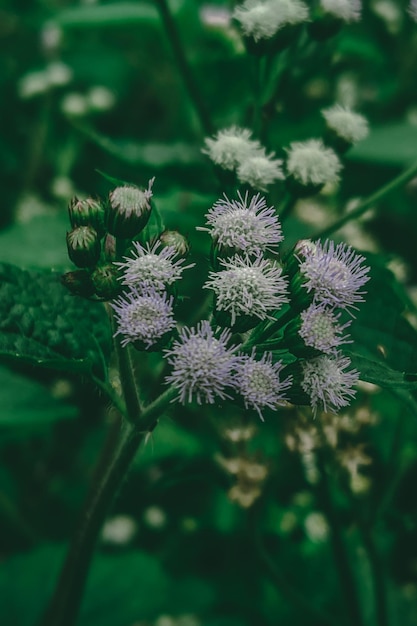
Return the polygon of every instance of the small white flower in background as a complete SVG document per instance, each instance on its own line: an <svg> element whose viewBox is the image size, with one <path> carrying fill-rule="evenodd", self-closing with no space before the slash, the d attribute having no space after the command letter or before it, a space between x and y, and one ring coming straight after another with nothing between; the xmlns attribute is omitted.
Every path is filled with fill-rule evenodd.
<svg viewBox="0 0 417 626"><path fill-rule="evenodd" d="M313 139L303 142L293 142L287 150L288 155L286 162L287 173L293 176L296 180L305 185L323 185L327 183L336 183L339 179L339 173L342 168L342 165L336 153L330 148L325 147L321 140Z"/></svg>
<svg viewBox="0 0 417 626"><path fill-rule="evenodd" d="M172 285L175 281L179 280L184 269L188 269L194 266L194 264L183 266L184 259L180 259L174 260L177 255L176 249L172 246L163 247L161 243L157 242L152 246L149 245L143 246L138 242L133 242L134 250L129 257L124 257L125 261L115 263L123 272L120 278L123 284L130 286L138 290L149 288L153 288L157 291L163 291L167 285Z"/></svg>
<svg viewBox="0 0 417 626"><path fill-rule="evenodd" d="M138 530L138 526L136 522L132 517L125 515L118 515L108 519L105 523L101 534L101 538L104 543L123 546L131 542Z"/></svg>
<svg viewBox="0 0 417 626"><path fill-rule="evenodd" d="M146 525L152 528L157 529L161 529L166 526L167 520L167 516L165 512L160 506L153 505L146 508L143 514L143 520Z"/></svg>
<svg viewBox="0 0 417 626"><path fill-rule="evenodd" d="M217 400L230 398L228 392L234 383L233 371L238 362L238 358L227 345L231 337L231 330L224 330L219 337L215 337L208 321L204 320L194 328L183 328L180 332L179 340L174 341L171 349L164 351L168 362L172 367L172 373L166 378L166 382L171 384L178 389L178 400L183 404L196 400L198 404L207 403L212 404Z"/></svg>
<svg viewBox="0 0 417 626"><path fill-rule="evenodd" d="M292 385L292 380L291 376L281 381L280 374L283 367L282 362L272 363L272 354L266 351L258 361L255 357L255 351L251 356L246 355L240 357L240 361L236 369L236 389L243 399L246 409L255 409L263 421L262 409L268 408L275 410L286 403L285 391Z"/></svg>
<svg viewBox="0 0 417 626"><path fill-rule="evenodd" d="M323 10L333 16L349 23L360 19L361 15L362 5L361 0L320 0L320 5Z"/></svg>
<svg viewBox="0 0 417 626"><path fill-rule="evenodd" d="M63 62L57 61L52 61L46 68L46 73L49 85L55 87L67 85L72 80L73 76L73 72L71 68Z"/></svg>
<svg viewBox="0 0 417 626"><path fill-rule="evenodd" d="M25 75L19 80L17 88L19 96L23 99L30 99L47 92L50 86L46 72L42 70L31 72Z"/></svg>
<svg viewBox="0 0 417 626"><path fill-rule="evenodd" d="M60 46L62 42L63 36L63 32L61 28L55 23L51 21L44 24L40 34L41 44L44 51L48 53L56 52Z"/></svg>
<svg viewBox="0 0 417 626"><path fill-rule="evenodd" d="M205 138L206 147L201 151L205 154L217 165L227 170L235 170L243 160L261 148L259 141L251 139L252 134L250 130L233 126L219 131L214 138Z"/></svg>
<svg viewBox="0 0 417 626"><path fill-rule="evenodd" d="M316 413L318 409L323 409L326 413L332 411L336 412L341 408L349 405L351 400L356 393L353 388L359 379L359 374L357 370L346 370L351 364L351 359L340 354L332 356L323 355L310 360L302 362L303 379L301 383L302 390L310 397L310 402L314 412Z"/></svg>
<svg viewBox="0 0 417 626"><path fill-rule="evenodd" d="M245 0L242 4L236 7L233 16L239 23L244 35L252 38L256 41L272 38L280 29L289 24L297 24L307 20L309 15L307 5L299 0Z"/></svg>
<svg viewBox="0 0 417 626"><path fill-rule="evenodd" d="M156 343L175 327L175 322L173 316L173 298L152 289L144 290L139 292L133 289L109 304L115 312L117 327L116 335L123 335L121 345L125 346L130 343L136 343L143 344L147 349Z"/></svg>
<svg viewBox="0 0 417 626"><path fill-rule="evenodd" d="M216 295L216 310L230 313L232 326L237 318L243 316L256 317L262 320L269 318L271 312L280 309L284 303L288 302L287 291L287 280L282 274L282 268L277 264L266 259L257 258L253 261L236 256L229 260L224 259L219 262L225 268L219 272L210 272L209 279L205 284L204 288L212 289Z"/></svg>
<svg viewBox="0 0 417 626"><path fill-rule="evenodd" d="M352 111L347 107L337 104L332 107L322 110L322 114L325 119L327 126L336 133L336 135L340 137L349 143L354 144L366 138L369 133L369 128L368 123L365 117Z"/></svg>
<svg viewBox="0 0 417 626"><path fill-rule="evenodd" d="M258 194L251 197L246 193L244 197L238 191L238 200L229 200L226 195L215 203L206 215L209 228L199 227L198 230L208 231L216 244L221 247L235 249L243 254L260 256L265 251L274 252L274 248L283 240L280 222L273 207L268 207L265 198Z"/></svg>
<svg viewBox="0 0 417 626"><path fill-rule="evenodd" d="M317 543L325 542L328 538L330 530L329 526L325 517L322 513L314 511L308 514L304 521L304 526L306 534L312 542Z"/></svg>
<svg viewBox="0 0 417 626"><path fill-rule="evenodd" d="M90 109L94 111L101 112L109 110L114 107L116 101L114 93L106 87L102 86L94 86L88 92L86 96Z"/></svg>
<svg viewBox="0 0 417 626"><path fill-rule="evenodd" d="M349 246L343 243L336 244L330 240L326 240L323 244L317 241L313 249L304 248L304 259L300 264L300 271L304 276L306 281L304 285L308 292L313 291L315 301L323 303L331 307L347 308L351 307L355 308L355 303L364 301L362 296L364 292L359 290L369 279L368 275L370 268L362 264L366 258L358 254Z"/></svg>
<svg viewBox="0 0 417 626"><path fill-rule="evenodd" d="M283 180L285 177L282 170L282 159L274 159L275 154L267 155L264 149L260 149L249 155L241 161L237 168L237 175L239 182L250 185L254 189L261 191L266 191L269 185L273 184L276 180Z"/></svg>
<svg viewBox="0 0 417 626"><path fill-rule="evenodd" d="M417 22L417 0L410 0L409 6L408 8L408 12L410 16L413 20Z"/></svg>
<svg viewBox="0 0 417 626"><path fill-rule="evenodd" d="M343 331L351 324L351 320L342 325L337 322L341 314L337 315L320 305L312 304L304 311L300 315L302 322L299 334L303 340L306 346L312 347L325 353L330 353L334 352L336 347L343 344L352 342L347 335L343 335Z"/></svg>
<svg viewBox="0 0 417 626"><path fill-rule="evenodd" d="M76 92L70 92L63 96L60 105L61 111L66 115L70 117L83 117L88 114L89 110L89 106L86 98L83 94Z"/></svg>
<svg viewBox="0 0 417 626"><path fill-rule="evenodd" d="M208 27L219 28L226 28L230 25L231 11L226 7L224 7L213 4L204 4L199 10L199 15L201 20L204 25Z"/></svg>

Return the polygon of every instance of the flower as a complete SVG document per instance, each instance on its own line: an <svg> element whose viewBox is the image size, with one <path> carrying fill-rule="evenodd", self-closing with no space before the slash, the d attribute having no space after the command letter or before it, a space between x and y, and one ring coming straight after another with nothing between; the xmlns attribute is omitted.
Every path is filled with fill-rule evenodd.
<svg viewBox="0 0 417 626"><path fill-rule="evenodd" d="M115 311L117 330L115 335L123 335L121 345L125 346L130 343L137 344L137 348L143 346L147 349L156 344L176 326L173 317L173 298L150 288L141 292L134 289L109 304Z"/></svg>
<svg viewBox="0 0 417 626"><path fill-rule="evenodd" d="M287 150L288 154L286 162L286 166L288 173L304 185L322 185L326 183L333 183L339 181L339 173L342 166L335 152L330 148L326 148L321 140L313 139L303 142L293 142Z"/></svg>
<svg viewBox="0 0 417 626"><path fill-rule="evenodd" d="M413 20L417 22L417 0L410 0L408 8L408 12L410 16Z"/></svg>
<svg viewBox="0 0 417 626"><path fill-rule="evenodd" d="M281 166L283 161L280 159L274 159L272 154L268 156L264 149L260 149L248 155L242 160L237 169L237 176L239 181L244 184L246 183L256 190L266 191L268 186L274 183L275 181L284 179L284 175Z"/></svg>
<svg viewBox="0 0 417 626"><path fill-rule="evenodd" d="M152 188L155 178L149 180L147 189L141 189L132 185L128 185L116 187L109 195L109 201L107 209L107 229L112 235L122 238L131 238L137 235L146 225L148 221L152 210L151 203L151 199L153 195Z"/></svg>
<svg viewBox="0 0 417 626"><path fill-rule="evenodd" d="M336 135L351 144L354 144L363 139L368 135L369 131L368 123L365 117L352 111L347 107L337 104L332 107L322 110L322 114L325 119L328 128L334 131Z"/></svg>
<svg viewBox="0 0 417 626"><path fill-rule="evenodd" d="M361 16L361 0L320 0L320 6L325 12L348 23L359 20Z"/></svg>
<svg viewBox="0 0 417 626"><path fill-rule="evenodd" d="M363 292L358 290L369 280L368 272L370 268L361 264L366 259L357 253L349 246L343 243L336 244L332 241L326 240L323 244L316 242L314 250L305 249L305 256L300 265L300 272L304 275L305 281L304 286L308 292L313 291L315 301L323 303L331 307L338 307L343 308L354 307L355 303L363 301Z"/></svg>
<svg viewBox="0 0 417 626"><path fill-rule="evenodd" d="M301 326L299 332L300 337L304 340L305 345L316 349L326 353L334 352L335 347L345 343L349 343L350 341L347 335L342 336L343 330L350 326L350 321L342 325L338 324L340 314L336 315L331 311L325 308L321 305L318 306L314 303L301 313Z"/></svg>
<svg viewBox="0 0 417 626"><path fill-rule="evenodd" d="M284 380L280 380L280 373L283 367L282 362L272 363L272 354L269 352L265 352L260 360L256 360L255 355L255 351L250 355L244 355L240 357L240 361L236 368L236 374L235 385L236 389L243 399L246 409L255 409L263 421L262 409L267 407L274 410L283 405L286 400L284 392L291 386L293 378L289 377Z"/></svg>
<svg viewBox="0 0 417 626"><path fill-rule="evenodd" d="M304 2L297 0L246 0L234 10L233 16L240 24L243 34L248 37L252 37L256 41L263 39L269 39L275 35L281 28L288 24L298 24L308 19L308 9Z"/></svg>
<svg viewBox="0 0 417 626"><path fill-rule="evenodd" d="M259 257L252 261L235 255L233 259L219 261L225 269L219 272L210 272L209 279L203 287L211 289L216 293L216 310L225 311L231 315L231 322L233 327L237 317L245 316L256 317L263 320L269 317L269 312L275 311L281 308L282 304L288 302L287 293L287 281L282 275L282 268L277 264Z"/></svg>
<svg viewBox="0 0 417 626"><path fill-rule="evenodd" d="M268 208L265 198L258 194L250 198L247 192L244 197L238 191L238 200L229 200L226 195L215 203L206 215L207 223L212 229L200 227L199 230L204 230L210 232L212 239L222 248L230 248L248 255L260 255L267 250L273 252L273 248L283 240L280 223L273 207Z"/></svg>
<svg viewBox="0 0 417 626"><path fill-rule="evenodd" d="M217 165L227 170L234 170L242 161L261 147L259 142L251 139L252 134L250 130L233 126L232 127L218 131L215 137L205 139L206 148L201 151L208 155L211 160Z"/></svg>
<svg viewBox="0 0 417 626"><path fill-rule="evenodd" d="M234 379L233 371L238 361L232 350L227 347L231 334L230 330L224 330L217 339L208 321L204 320L198 324L196 328L183 328L180 332L180 338L174 342L172 348L164 351L168 362L173 368L172 373L166 377L166 382L171 384L178 389L177 399L183 404L190 402L194 399L200 404L205 403L213 404L217 398L224 399L231 398L225 390L232 387Z"/></svg>
<svg viewBox="0 0 417 626"><path fill-rule="evenodd" d="M341 408L349 405L356 392L353 388L359 377L359 373L355 370L345 371L352 364L350 359L339 353L333 356L324 355L302 362L303 379L301 385L303 391L309 395L312 408L315 413L318 408L322 408L326 412L330 410L336 412Z"/></svg>
<svg viewBox="0 0 417 626"><path fill-rule="evenodd" d="M177 254L175 247L171 246L164 247L159 241L152 246L148 245L145 247L138 242L133 242L134 250L131 257L125 257L125 262L119 262L115 263L123 272L121 276L122 284L127 285L139 290L146 288L151 287L158 291L163 291L167 285L170 285L181 278L183 270L193 267L194 264L183 266L184 259L180 258L174 261Z"/></svg>

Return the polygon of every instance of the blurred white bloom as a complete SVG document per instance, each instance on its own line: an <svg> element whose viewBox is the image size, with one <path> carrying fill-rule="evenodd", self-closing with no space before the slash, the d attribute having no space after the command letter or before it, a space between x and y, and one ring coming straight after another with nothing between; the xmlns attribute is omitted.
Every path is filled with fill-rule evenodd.
<svg viewBox="0 0 417 626"><path fill-rule="evenodd" d="M99 112L110 110L114 107L116 101L114 93L107 88L103 86L95 86L90 89L86 95L87 101L91 110Z"/></svg>
<svg viewBox="0 0 417 626"><path fill-rule="evenodd" d="M47 22L44 26L42 30L40 35L41 39L41 44L45 52L55 52L59 47L62 41L63 33L62 29L54 22Z"/></svg>
<svg viewBox="0 0 417 626"><path fill-rule="evenodd" d="M206 147L201 151L205 154L217 165L228 170L233 170L237 167L249 156L261 148L259 142L251 139L252 134L250 130L234 126L219 131L214 138L205 138Z"/></svg>
<svg viewBox="0 0 417 626"><path fill-rule="evenodd" d="M358 21L361 16L361 0L320 0L320 5L324 11L344 21L349 22Z"/></svg>
<svg viewBox="0 0 417 626"><path fill-rule="evenodd" d="M321 140L312 139L304 142L293 142L287 150L288 155L286 164L287 172L304 185L322 185L326 183L339 181L339 173L342 168L342 164L334 151L330 148L326 148Z"/></svg>
<svg viewBox="0 0 417 626"><path fill-rule="evenodd" d="M409 6L408 8L408 12L412 19L417 22L417 0L410 0Z"/></svg>
<svg viewBox="0 0 417 626"><path fill-rule="evenodd" d="M223 7L218 5L206 4L201 7L199 12L200 18L203 24L210 27L228 27L230 23L231 11L227 7Z"/></svg>
<svg viewBox="0 0 417 626"><path fill-rule="evenodd" d="M372 6L373 12L384 21L388 32L394 34L398 33L401 28L403 21L403 11L398 5L390 0L377 0Z"/></svg>
<svg viewBox="0 0 417 626"><path fill-rule="evenodd" d="M261 191L266 191L268 186L274 183L275 181L284 179L284 175L282 169L282 160L273 158L275 154L267 155L264 149L260 149L252 154L248 155L240 164L237 169L237 176L239 181L244 184L249 184L253 189Z"/></svg>
<svg viewBox="0 0 417 626"><path fill-rule="evenodd" d="M143 514L143 520L146 525L153 528L158 529L162 529L166 525L167 521L167 517L165 511L161 508L155 505L147 507Z"/></svg>
<svg viewBox="0 0 417 626"><path fill-rule="evenodd" d="M242 31L245 36L251 37L256 41L273 37L280 29L289 24L294 25L307 20L309 15L307 5L299 0L245 0L242 4L236 7L233 16L240 24Z"/></svg>
<svg viewBox="0 0 417 626"><path fill-rule="evenodd" d="M44 93L49 90L49 83L47 73L44 71L34 71L36 72L31 72L25 75L19 80L17 88L19 96L23 99L29 99Z"/></svg>
<svg viewBox="0 0 417 626"><path fill-rule="evenodd" d="M73 181L69 178L65 176L58 176L53 179L51 183L50 190L53 196L59 199L67 200L70 196L74 195L74 185Z"/></svg>
<svg viewBox="0 0 417 626"><path fill-rule="evenodd" d="M67 84L72 80L73 76L72 70L69 66L62 62L58 61L50 62L45 69L49 85L54 87L63 86Z"/></svg>
<svg viewBox="0 0 417 626"><path fill-rule="evenodd" d="M354 112L347 107L337 104L321 111L328 127L336 133L336 135L340 137L350 144L354 144L362 140L368 135L369 131L368 123L365 117L359 114Z"/></svg>
<svg viewBox="0 0 417 626"><path fill-rule="evenodd" d="M76 92L72 92L67 94L62 98L60 106L62 112L66 115L70 117L81 117L85 116L88 112L89 108L88 103L84 95Z"/></svg>
<svg viewBox="0 0 417 626"><path fill-rule="evenodd" d="M109 544L122 545L128 544L134 537L137 532L138 528L137 524L132 517L125 515L117 515L107 520L103 527L101 537L102 541Z"/></svg>
<svg viewBox="0 0 417 626"><path fill-rule="evenodd" d="M326 541L328 537L329 533L329 526L325 517L322 513L318 512L312 512L308 514L304 521L304 526L306 534L311 541L315 543L320 543Z"/></svg>

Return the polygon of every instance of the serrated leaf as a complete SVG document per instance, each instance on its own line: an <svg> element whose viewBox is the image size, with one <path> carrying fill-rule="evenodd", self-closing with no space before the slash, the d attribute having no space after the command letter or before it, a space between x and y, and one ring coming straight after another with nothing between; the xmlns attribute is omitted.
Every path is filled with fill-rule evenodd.
<svg viewBox="0 0 417 626"><path fill-rule="evenodd" d="M70 294L60 282L60 273L22 270L10 265L0 264L0 356L54 369L85 374L93 373L100 378L105 378L105 364L109 358L111 347L110 325L104 308L101 303L90 302Z"/></svg>

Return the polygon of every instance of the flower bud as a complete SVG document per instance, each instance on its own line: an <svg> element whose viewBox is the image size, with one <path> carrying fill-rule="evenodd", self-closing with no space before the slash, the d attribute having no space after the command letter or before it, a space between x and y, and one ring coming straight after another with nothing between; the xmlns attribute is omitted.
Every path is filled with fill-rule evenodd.
<svg viewBox="0 0 417 626"><path fill-rule="evenodd" d="M112 263L108 263L108 264L98 267L94 271L91 276L92 281L96 295L105 300L111 300L120 294L123 288L118 279L119 275L119 272L116 266Z"/></svg>
<svg viewBox="0 0 417 626"><path fill-rule="evenodd" d="M106 218L108 232L115 236L123 239L132 238L141 232L148 222L151 212L151 204L153 179L149 181L148 190L143 190L132 185L128 185L115 188L110 194Z"/></svg>
<svg viewBox="0 0 417 626"><path fill-rule="evenodd" d="M107 261L112 261L116 260L117 255L116 244L116 240L114 236L110 234L107 234L104 240L103 248L105 257Z"/></svg>
<svg viewBox="0 0 417 626"><path fill-rule="evenodd" d="M68 207L69 217L72 228L75 228L81 226L90 226L95 229L97 233L101 236L104 234L104 208L98 200L90 198L79 200L75 195L71 200Z"/></svg>
<svg viewBox="0 0 417 626"><path fill-rule="evenodd" d="M96 264L100 256L100 243L98 235L95 229L89 226L80 226L67 233L67 247L69 257L74 264L81 268L92 267Z"/></svg>
<svg viewBox="0 0 417 626"><path fill-rule="evenodd" d="M88 298L94 295L95 290L89 273L85 270L75 270L77 271L66 272L61 278L61 282L72 294Z"/></svg>
<svg viewBox="0 0 417 626"><path fill-rule="evenodd" d="M177 231L164 230L159 237L159 241L162 243L163 247L170 247L174 248L176 252L179 257L185 257L189 254L190 248L187 239L180 233Z"/></svg>

